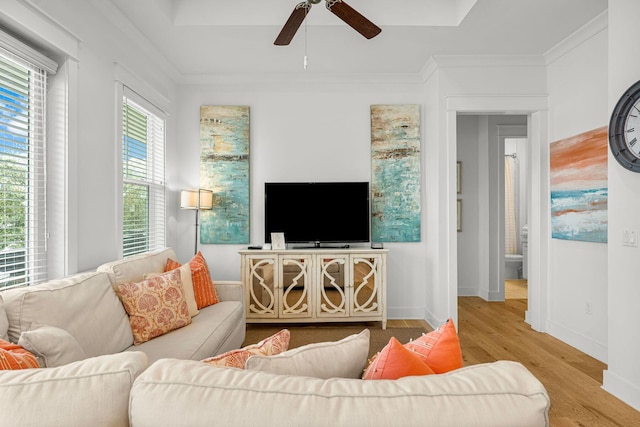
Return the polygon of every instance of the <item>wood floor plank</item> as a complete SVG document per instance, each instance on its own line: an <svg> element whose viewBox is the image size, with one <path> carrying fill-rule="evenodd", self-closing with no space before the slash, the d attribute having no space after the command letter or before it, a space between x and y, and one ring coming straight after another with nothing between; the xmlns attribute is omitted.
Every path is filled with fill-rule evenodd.
<svg viewBox="0 0 640 427"><path fill-rule="evenodd" d="M503 360L514 360L524 364L545 386L551 399L550 418L551 426L568 427L578 426L617 427L640 426L640 413L608 393L602 389L602 372L606 369L606 365L547 334L535 332L523 321L526 308L526 300L511 299L504 302L488 302L476 297L460 297L459 302L459 334L463 353L464 363L468 365Z"/></svg>

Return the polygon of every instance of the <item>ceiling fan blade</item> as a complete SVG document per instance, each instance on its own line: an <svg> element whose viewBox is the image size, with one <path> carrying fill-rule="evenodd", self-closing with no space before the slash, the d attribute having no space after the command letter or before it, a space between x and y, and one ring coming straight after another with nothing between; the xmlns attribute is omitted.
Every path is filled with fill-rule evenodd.
<svg viewBox="0 0 640 427"><path fill-rule="evenodd" d="M350 6L343 1L339 0L327 0L326 7L333 13L366 38L371 39L380 33L381 29L374 24Z"/></svg>
<svg viewBox="0 0 640 427"><path fill-rule="evenodd" d="M274 43L276 45L289 45L306 16L311 6L309 2L305 1L298 4L295 8L276 39Z"/></svg>

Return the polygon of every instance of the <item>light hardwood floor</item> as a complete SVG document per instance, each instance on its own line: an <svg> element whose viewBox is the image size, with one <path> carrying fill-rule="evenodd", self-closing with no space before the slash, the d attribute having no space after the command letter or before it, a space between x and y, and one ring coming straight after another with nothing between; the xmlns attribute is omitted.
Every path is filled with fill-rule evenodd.
<svg viewBox="0 0 640 427"><path fill-rule="evenodd" d="M509 299L504 302L487 302L477 297L462 297L458 299L459 311L459 333L465 365L469 365L500 360L513 360L521 362L544 384L549 394L551 403L550 416L551 426L607 427L612 426L621 427L640 426L640 413L608 393L601 388L603 375L606 365L547 334L535 332L523 321L527 303L526 299Z"/></svg>

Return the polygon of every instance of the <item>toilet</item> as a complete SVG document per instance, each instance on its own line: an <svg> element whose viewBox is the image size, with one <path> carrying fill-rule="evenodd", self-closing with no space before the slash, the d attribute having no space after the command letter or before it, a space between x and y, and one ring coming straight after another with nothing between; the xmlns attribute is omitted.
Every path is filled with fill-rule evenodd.
<svg viewBox="0 0 640 427"><path fill-rule="evenodd" d="M504 279L509 280L520 279L522 274L523 258L523 254L505 254L505 274Z"/></svg>

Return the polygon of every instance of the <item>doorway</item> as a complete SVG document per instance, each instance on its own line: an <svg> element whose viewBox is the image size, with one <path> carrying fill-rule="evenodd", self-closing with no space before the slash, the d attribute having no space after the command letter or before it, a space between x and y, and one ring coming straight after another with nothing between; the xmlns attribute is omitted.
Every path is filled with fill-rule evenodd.
<svg viewBox="0 0 640 427"><path fill-rule="evenodd" d="M450 264L455 270L449 274L455 279L450 290L453 302L457 302L457 296L477 295L489 301L504 301L504 283L500 273L504 269L503 256L498 248L504 249L504 235L502 224L505 206L500 204L503 194L504 147L499 144L489 145L489 137L480 136L475 143L475 156L479 163L489 165L474 171L462 158L462 194L456 194L456 181L450 181L449 194L454 195L449 206L450 235L456 245L452 255L456 259ZM547 317L546 295L547 291L545 278L548 268L546 260L548 225L544 213L548 208L548 173L544 165L548 164L546 96L527 97L470 96L449 98L447 114L448 130L447 134L450 177L454 177L458 153L464 152L468 148L457 145L466 137L458 125L458 121L477 120L476 127L485 131L480 135L488 135L491 128L488 117L500 117L504 125L504 118L513 115L524 116L526 120L520 123L508 123L504 126L517 124L525 127L528 140L528 159L530 182L528 190L529 200L528 215L528 308L525 314L525 321L538 331L545 331L543 319ZM462 199L462 232L456 231L456 199ZM487 224L482 228L478 226L475 241L466 239L463 235L470 224ZM466 183L475 181L480 185L474 196L468 196ZM471 261L475 273L469 274L469 265L464 258L465 251L472 254ZM476 205L467 206L474 197L478 199ZM457 314L455 303L449 307L451 312ZM489 182L498 183L498 189L489 187ZM496 240L489 239L488 235L497 236ZM478 206L475 210L470 206Z"/></svg>

